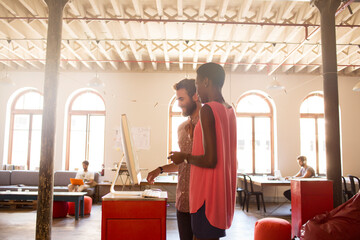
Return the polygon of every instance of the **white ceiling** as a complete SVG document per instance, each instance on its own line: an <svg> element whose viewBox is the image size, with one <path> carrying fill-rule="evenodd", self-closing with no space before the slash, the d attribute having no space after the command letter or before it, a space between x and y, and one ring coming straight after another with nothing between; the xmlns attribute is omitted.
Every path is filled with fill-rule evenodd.
<svg viewBox="0 0 360 240"><path fill-rule="evenodd" d="M227 68L237 72L288 73L320 73L322 60L321 55L321 43L319 27L320 17L318 9L307 1L275 0L102 0L70 0L64 11L62 51L61 52L61 71L141 71L162 70L166 71L193 70L201 63L211 61L225 64ZM44 0L0 0L0 70L44 70L48 11ZM351 14L348 8L340 9L336 15L337 49L338 70L339 74L360 76L360 2L350 1Z"/></svg>

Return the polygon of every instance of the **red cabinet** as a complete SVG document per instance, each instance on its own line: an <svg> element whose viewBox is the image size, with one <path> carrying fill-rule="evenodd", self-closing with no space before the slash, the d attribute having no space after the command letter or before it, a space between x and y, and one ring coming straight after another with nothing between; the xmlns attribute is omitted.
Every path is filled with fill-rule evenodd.
<svg viewBox="0 0 360 240"><path fill-rule="evenodd" d="M332 181L324 179L318 179L297 179L291 180L291 197L292 219L292 238L295 236L300 236L300 232L301 226L316 215L324 213L333 209L333 190Z"/></svg>
<svg viewBox="0 0 360 240"><path fill-rule="evenodd" d="M122 196L117 196L110 193L103 197L102 202L102 227L101 240L107 240L122 239L126 240L130 239L137 240L137 239L162 240L166 240L166 199L167 195L164 191L164 198L149 198Z"/></svg>

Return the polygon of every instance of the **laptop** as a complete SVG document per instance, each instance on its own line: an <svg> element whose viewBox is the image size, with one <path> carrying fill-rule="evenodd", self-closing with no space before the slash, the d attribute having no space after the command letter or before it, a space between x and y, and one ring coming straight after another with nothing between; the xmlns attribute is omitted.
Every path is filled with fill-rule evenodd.
<svg viewBox="0 0 360 240"><path fill-rule="evenodd" d="M83 179L70 178L70 181L72 185L84 185L84 183Z"/></svg>

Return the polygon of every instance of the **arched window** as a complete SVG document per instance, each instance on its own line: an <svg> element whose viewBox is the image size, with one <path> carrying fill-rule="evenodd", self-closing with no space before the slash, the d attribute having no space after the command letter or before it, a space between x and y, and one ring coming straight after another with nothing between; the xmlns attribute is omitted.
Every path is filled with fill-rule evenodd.
<svg viewBox="0 0 360 240"><path fill-rule="evenodd" d="M171 100L170 102L169 111L169 127L168 136L169 141L168 143L169 149L168 147L169 152L172 151L180 151L178 144L178 140L177 131L180 124L187 120L187 117L183 117L181 108L178 106L178 102L175 95Z"/></svg>
<svg viewBox="0 0 360 240"><path fill-rule="evenodd" d="M301 155L307 156L307 164L315 169L317 174L326 174L326 164L325 141L325 132L324 109L324 101L323 96L320 92L316 92L308 95L303 101L300 108L300 125L301 147Z"/></svg>
<svg viewBox="0 0 360 240"><path fill-rule="evenodd" d="M8 164L12 164L18 166L23 166L28 170L35 170L39 168L41 147L41 132L42 124L43 102L43 97L41 93L35 90L26 90L15 97L11 107L10 133L9 144Z"/></svg>
<svg viewBox="0 0 360 240"><path fill-rule="evenodd" d="M82 167L81 163L85 160L89 160L89 169L93 171L99 171L104 163L104 144L105 122L105 106L103 98L95 91L87 90L79 93L72 98L69 105L68 116L67 145L65 168L67 170L81 169Z"/></svg>
<svg viewBox="0 0 360 240"><path fill-rule="evenodd" d="M256 174L273 174L274 170L274 153L273 120L273 108L269 99L263 94L256 92L249 92L240 97L236 107L237 123L237 149L238 171L245 173Z"/></svg>

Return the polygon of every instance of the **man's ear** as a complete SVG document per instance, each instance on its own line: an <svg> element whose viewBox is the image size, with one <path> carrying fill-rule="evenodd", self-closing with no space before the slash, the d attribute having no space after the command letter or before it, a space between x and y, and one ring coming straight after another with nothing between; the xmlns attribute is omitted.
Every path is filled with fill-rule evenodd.
<svg viewBox="0 0 360 240"><path fill-rule="evenodd" d="M199 98L197 93L196 93L192 96L192 100L196 102L199 101Z"/></svg>

